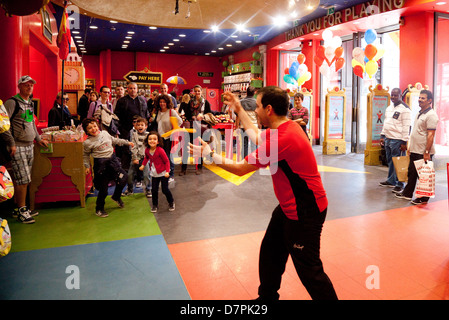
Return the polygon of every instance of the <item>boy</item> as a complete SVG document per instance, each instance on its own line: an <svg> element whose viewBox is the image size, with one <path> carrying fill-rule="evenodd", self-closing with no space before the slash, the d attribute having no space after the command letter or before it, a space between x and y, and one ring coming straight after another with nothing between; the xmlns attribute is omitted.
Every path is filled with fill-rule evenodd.
<svg viewBox="0 0 449 320"><path fill-rule="evenodd" d="M105 202L108 192L108 184L110 180L115 180L116 185L114 193L111 198L118 204L120 208L125 207L121 198L121 193L127 181L127 175L126 171L122 169L121 164L114 152L114 145L122 146L126 145L133 146L133 143L126 140L112 137L107 131L99 129L97 120L90 118L85 118L82 123L83 128L88 137L83 144L83 153L84 165L86 169L86 174L88 174L90 169L90 156L94 157L94 185L99 192L97 198L95 211L97 216L104 217L108 216L104 209Z"/></svg>
<svg viewBox="0 0 449 320"><path fill-rule="evenodd" d="M137 116L133 121L134 128L130 132L130 140L134 145L131 149L131 162L130 167L128 173L128 188L125 194L129 195L133 194L133 188L134 178L136 177L138 182L142 181L142 172L138 170L145 156L145 144L144 144L148 134L147 129L148 125L148 121L144 118ZM145 166L143 173L144 190L147 197L151 197L151 193L149 190L151 183L149 177L149 167Z"/></svg>

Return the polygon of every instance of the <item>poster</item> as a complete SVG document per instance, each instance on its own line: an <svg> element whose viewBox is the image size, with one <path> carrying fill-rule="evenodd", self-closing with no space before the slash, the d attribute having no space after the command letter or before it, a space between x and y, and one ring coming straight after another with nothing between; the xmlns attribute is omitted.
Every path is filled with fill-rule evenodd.
<svg viewBox="0 0 449 320"><path fill-rule="evenodd" d="M384 121L386 108L388 107L388 96L379 96L373 95L372 120L372 146L380 146L380 139Z"/></svg>
<svg viewBox="0 0 449 320"><path fill-rule="evenodd" d="M329 128L328 139L343 139L343 131L344 109L344 97L340 96L330 95L329 98L329 114L328 112L329 120Z"/></svg>

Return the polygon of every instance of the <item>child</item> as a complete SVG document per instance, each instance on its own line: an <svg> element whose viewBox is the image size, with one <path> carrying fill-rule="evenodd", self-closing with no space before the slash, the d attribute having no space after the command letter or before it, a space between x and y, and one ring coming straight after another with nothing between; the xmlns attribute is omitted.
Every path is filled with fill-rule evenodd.
<svg viewBox="0 0 449 320"><path fill-rule="evenodd" d="M82 123L83 128L88 137L83 143L83 161L86 168L86 174L88 174L90 169L90 155L94 160L94 168L93 168L95 188L99 191L96 203L96 215L100 217L107 217L108 215L104 209L105 202L108 192L108 184L110 180L115 180L116 185L114 193L111 198L118 204L120 208L125 207L121 198L121 193L127 181L127 173L122 169L120 161L115 155L113 147L117 145L121 146L125 145L129 145L133 146L133 143L126 140L112 137L107 131L99 129L97 120L90 118L85 118Z"/></svg>
<svg viewBox="0 0 449 320"><path fill-rule="evenodd" d="M130 140L135 145L131 149L131 162L130 167L128 171L128 188L124 195L129 195L133 194L133 186L135 177L138 182L142 181L142 173L138 170L145 156L145 143L148 134L147 129L147 123L148 123L146 119L139 116L133 120L134 128L130 132ZM147 196L147 197L151 197L151 193L149 189L151 185L149 175L149 167L145 166L143 173L144 190Z"/></svg>
<svg viewBox="0 0 449 320"><path fill-rule="evenodd" d="M152 180L152 202L153 204L151 212L156 213L158 209L158 196L159 182L162 186L162 192L166 197L169 204L169 211L175 211L175 205L173 197L168 187L168 183L170 168L170 162L163 148L163 142L161 136L155 131L153 131L148 134L147 140L145 142L146 147L145 152L145 158L139 169L143 170L148 161L150 162L150 168Z"/></svg>

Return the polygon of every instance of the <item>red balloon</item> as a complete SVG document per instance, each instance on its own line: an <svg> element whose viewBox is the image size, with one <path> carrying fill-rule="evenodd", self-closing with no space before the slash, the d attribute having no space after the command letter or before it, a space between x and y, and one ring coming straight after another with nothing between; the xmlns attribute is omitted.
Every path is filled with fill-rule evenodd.
<svg viewBox="0 0 449 320"><path fill-rule="evenodd" d="M298 61L300 65L304 63L306 59L305 55L301 53L297 56L297 61Z"/></svg>
<svg viewBox="0 0 449 320"><path fill-rule="evenodd" d="M368 44L365 48L365 56L370 60L371 60L375 57L377 53L377 49L374 45L370 44Z"/></svg>
<svg viewBox="0 0 449 320"><path fill-rule="evenodd" d="M345 62L344 58L341 58L341 57L337 59L335 63L335 69L336 71L340 70L343 66Z"/></svg>
<svg viewBox="0 0 449 320"><path fill-rule="evenodd" d="M339 48L336 48L334 54L336 55L334 56L338 58L337 59L341 57L343 53L343 48L341 47L337 47Z"/></svg>
<svg viewBox="0 0 449 320"><path fill-rule="evenodd" d="M358 65L356 65L353 69L354 74L359 77L363 79L363 71L364 73L362 66Z"/></svg>
<svg viewBox="0 0 449 320"><path fill-rule="evenodd" d="M284 73L285 74L289 74L289 68L285 68Z"/></svg>
<svg viewBox="0 0 449 320"><path fill-rule="evenodd" d="M325 58L325 50L324 46L319 46L317 50L317 56L324 60Z"/></svg>
<svg viewBox="0 0 449 320"><path fill-rule="evenodd" d="M317 54L315 57L314 55L314 62L319 66L321 66L323 64L324 60L325 59L320 58Z"/></svg>

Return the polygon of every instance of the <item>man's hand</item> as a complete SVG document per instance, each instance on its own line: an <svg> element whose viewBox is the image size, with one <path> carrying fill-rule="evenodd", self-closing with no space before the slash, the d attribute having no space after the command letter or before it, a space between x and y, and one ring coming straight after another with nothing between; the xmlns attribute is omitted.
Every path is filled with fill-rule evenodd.
<svg viewBox="0 0 449 320"><path fill-rule="evenodd" d="M46 140L41 140L37 143L42 147L47 147L49 142Z"/></svg>
<svg viewBox="0 0 449 320"><path fill-rule="evenodd" d="M228 91L223 93L224 103L225 104L229 106L234 113L238 114L242 108L242 107L239 100L235 95Z"/></svg>
<svg viewBox="0 0 449 320"><path fill-rule="evenodd" d="M200 138L199 137L201 145L194 145L191 143L189 143L189 149L188 147L190 154L191 154L195 157L201 157L210 154L211 150L210 146L205 141Z"/></svg>

